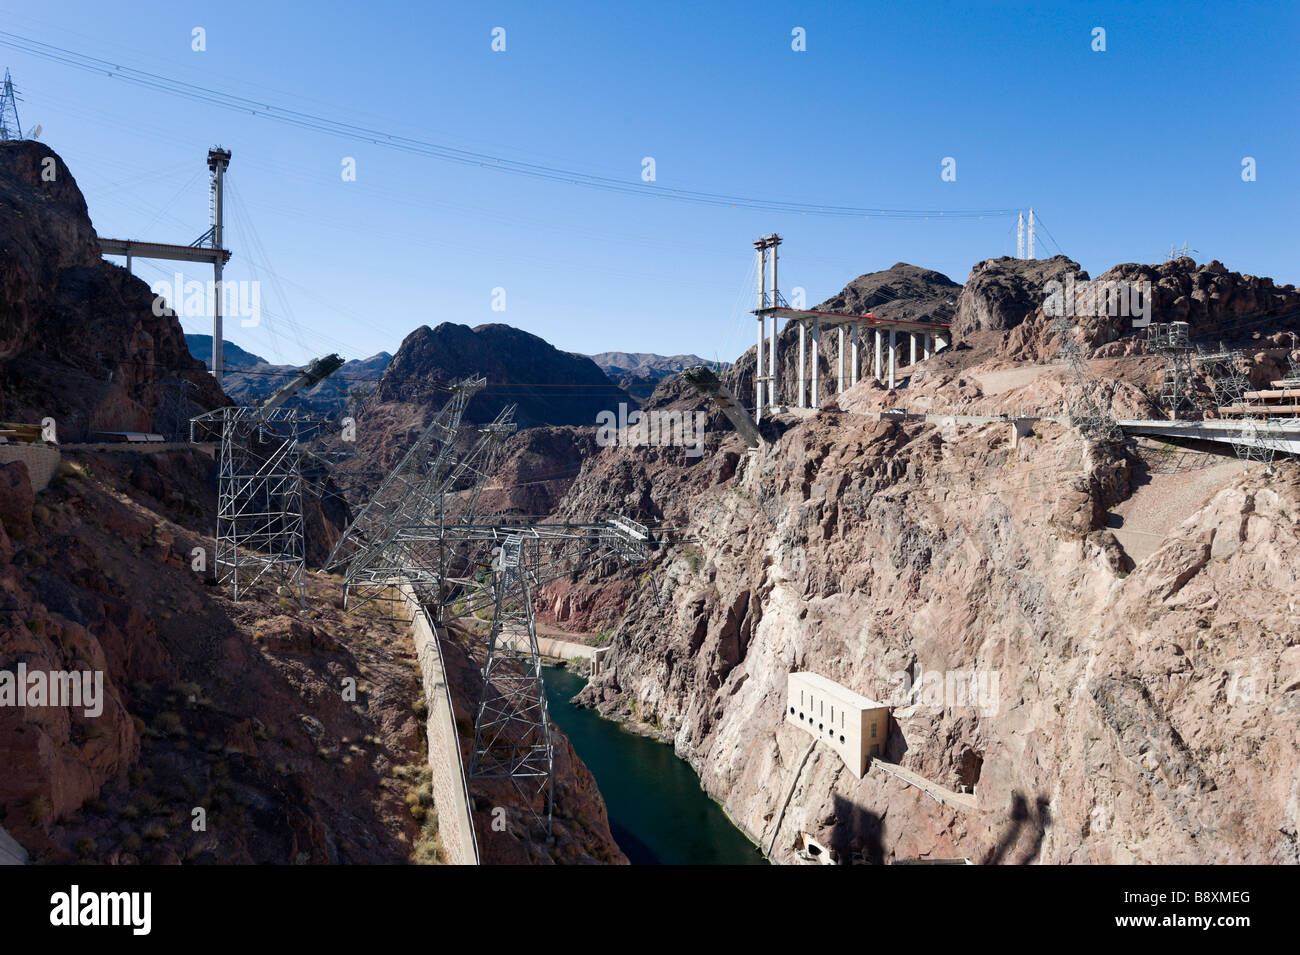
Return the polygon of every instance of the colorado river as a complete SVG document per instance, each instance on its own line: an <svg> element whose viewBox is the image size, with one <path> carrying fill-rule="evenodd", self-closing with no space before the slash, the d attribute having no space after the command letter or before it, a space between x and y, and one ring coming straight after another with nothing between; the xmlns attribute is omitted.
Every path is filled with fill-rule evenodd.
<svg viewBox="0 0 1300 955"><path fill-rule="evenodd" d="M693 769L667 745L623 730L617 723L599 716L595 711L574 706L568 701L585 686L585 679L561 668L546 668L545 681L550 716L568 736L578 754L591 771L606 803L612 835L633 864L766 864L757 848L729 821L720 807L705 794Z"/></svg>

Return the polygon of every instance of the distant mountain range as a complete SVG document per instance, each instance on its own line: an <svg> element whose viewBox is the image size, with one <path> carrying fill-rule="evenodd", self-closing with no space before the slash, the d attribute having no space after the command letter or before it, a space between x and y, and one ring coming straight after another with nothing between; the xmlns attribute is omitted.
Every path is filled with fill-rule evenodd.
<svg viewBox="0 0 1300 955"><path fill-rule="evenodd" d="M588 356L620 387L639 401L646 400L661 380L684 370L701 365L718 365L695 355L661 356L651 353L605 352ZM722 363L724 369L730 366L726 363Z"/></svg>
<svg viewBox="0 0 1300 955"><path fill-rule="evenodd" d="M392 359L390 353L382 352L368 358L348 361L332 375L314 387L298 393L287 405L331 417L339 416L347 404L349 392L367 394L375 389ZM300 366L272 364L226 340L223 346L224 390L237 404L248 405L263 400L292 378ZM203 334L185 334L186 342L191 354L210 365L213 336Z"/></svg>
<svg viewBox="0 0 1300 955"><path fill-rule="evenodd" d="M492 382L520 392L520 423L526 425L587 423L590 401L572 401L572 395L556 396L555 385L577 386L604 402L632 399L644 402L662 379L694 366L719 364L691 354L664 356L652 353L605 352L587 356L559 351L542 339L502 324L472 328L445 323L432 330L426 326L407 338L408 352L423 351L425 356L416 362L419 377L457 376L481 371ZM383 352L365 359L349 361L321 384L296 396L290 405L329 415L340 413L350 392L368 393L377 388L394 357ZM251 404L264 399L290 379L300 366L275 364L226 340L223 349L225 391L237 404ZM213 336L205 334L185 334L189 353L210 366ZM411 381L411 359L403 356L401 380ZM395 397L398 381L389 380L387 399ZM477 400L479 414L487 414L489 401Z"/></svg>

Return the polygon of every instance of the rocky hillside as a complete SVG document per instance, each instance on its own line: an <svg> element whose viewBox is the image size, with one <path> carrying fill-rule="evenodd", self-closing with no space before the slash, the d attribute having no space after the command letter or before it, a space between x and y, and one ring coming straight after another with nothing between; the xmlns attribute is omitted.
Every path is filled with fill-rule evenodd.
<svg viewBox="0 0 1300 955"><path fill-rule="evenodd" d="M349 360L325 380L294 395L286 404L319 416L334 419L341 418L354 400L359 401L373 392L392 358L388 352L381 352L368 358ZM224 370L223 389L237 405L253 405L265 400L306 366L280 365L274 364L227 341L223 349ZM191 355L206 363L210 363L212 335L185 334L186 343Z"/></svg>
<svg viewBox="0 0 1300 955"><path fill-rule="evenodd" d="M0 824L37 858L45 861L318 863L438 861L436 810L429 798L418 671L408 629L369 612L342 613L338 580L309 573L306 613L271 581L235 604L207 570L192 569L196 547L212 561L211 539L198 533L211 513L196 505L214 465L197 452L80 455L65 464L54 486L34 497L23 463L0 466L0 611L8 621L0 638L0 669L102 671L106 699L100 715L62 707L0 707L0 747L7 755L7 770L0 778ZM535 859L513 839L484 843L485 862L619 860L589 774L560 735L556 854ZM466 713L478 691L475 671L464 665L453 671L453 689ZM205 811L207 830L191 828L195 808ZM348 679L356 682L355 702L344 695ZM507 792L498 804L513 807Z"/></svg>
<svg viewBox="0 0 1300 955"><path fill-rule="evenodd" d="M535 335L504 325L467 326L444 323L432 329L425 325L408 335L387 368L380 383L357 414L356 454L338 470L341 483L363 500L401 458L447 400L445 383L471 376L485 376L489 385L471 401L464 418L469 425L491 421L508 403L517 405L515 420L521 430L551 426L570 426L594 435L598 413L609 409L616 413L621 402L635 408L636 401L612 383L590 358L560 351ZM518 438L511 447L527 454L536 474L521 477L527 481L550 481L560 475L575 476L580 451L592 442ZM513 502L497 500L504 510L526 501L519 497ZM463 440L468 443L475 435L465 428ZM554 458L541 454L547 446L555 452Z"/></svg>
<svg viewBox="0 0 1300 955"><path fill-rule="evenodd" d="M508 325L491 324L474 327L443 322L434 329L424 325L408 335L389 365L375 395L377 403L412 403L427 394L431 385L479 374L487 379L489 387L475 397L467 411L467 421L490 422L506 404L517 404L516 420L522 428L544 425L594 425L598 413L630 400L625 392L613 385L596 364L588 357L560 351L539 337Z"/></svg>
<svg viewBox="0 0 1300 955"><path fill-rule="evenodd" d="M265 358L247 351L229 340L225 340L223 335L223 367L227 373L256 366L269 364ZM210 366L212 357L212 347L213 337L207 334L185 333L186 346L192 356Z"/></svg>
<svg viewBox="0 0 1300 955"><path fill-rule="evenodd" d="M441 854L423 737L425 712L409 628L365 610L344 614L338 579L308 572L306 608L270 579L259 580L237 604L215 580L212 525L216 508L216 462L201 450L94 452L65 445L58 474L47 489L35 493L25 462L0 462L0 824L37 862L365 863L438 862ZM212 406L228 401L194 358L173 315L153 316L150 289L123 269L102 263L83 200L63 163L41 144L4 142L0 152L0 417L26 421L55 415L64 443L96 429L149 429L167 380L191 380L194 399ZM555 841L545 844L519 836L522 800L508 792L492 792L492 806L506 807L510 829L482 845L488 863L625 862L610 834L604 808L590 774L557 731ZM78 706L8 699L20 674L82 672L103 691ZM482 644L449 645L449 679L466 748L471 742ZM332 528L323 508L311 501L305 518L309 552L319 555ZM504 496L502 506L536 506L533 499Z"/></svg>
<svg viewBox="0 0 1300 955"><path fill-rule="evenodd" d="M607 713L661 733L700 771L705 786L755 839L789 862L801 830L844 853L879 862L899 858L966 856L978 862L1299 862L1300 747L1293 730L1300 694L1300 646L1292 555L1300 545L1300 475L1291 464L1271 475L1253 469L1174 523L1154 554L1133 569L1106 525L1107 510L1132 493L1134 463L1117 448L1091 445L1056 424L1012 448L1005 427L951 432L844 414L831 405L752 457L734 439L697 464L647 459L628 449L607 450L591 460L560 510L616 507L684 529L635 584L571 585L563 600L576 627L608 626L613 618L616 666L591 683L584 698ZM888 759L952 791L974 789L976 810L951 809L878 769L856 780L833 753L818 747L798 770L810 737L784 720L785 675L813 669L870 697L895 701ZM989 710L897 694L900 677L932 672L996 674L998 695ZM792 788L791 803L777 830L783 797ZM626 604L603 599L613 585Z"/></svg>
<svg viewBox="0 0 1300 955"><path fill-rule="evenodd" d="M159 419L165 390L182 379L193 385L189 395L196 412L227 401L202 364L189 355L179 324L170 315L153 315L153 295L144 281L103 260L85 201L70 171L48 146L34 141L0 141L0 420L35 424L45 417L54 417L60 441L84 440L97 430L153 430L171 427Z"/></svg>
<svg viewBox="0 0 1300 955"><path fill-rule="evenodd" d="M983 414L1059 414L1069 371L1040 360L1056 350L1038 283L1050 275L1088 276L1064 258L1037 263L1001 259L978 265L959 299L969 333L956 347L920 366L892 393L869 380L825 401L817 415L779 417L756 453L711 417L704 458L692 462L676 449L605 448L590 459L557 510L561 516L615 509L659 528L663 544L647 566L554 583L538 599L549 620L581 631L613 629L613 666L592 680L582 700L674 745L737 822L778 861L791 861L804 831L847 858L873 862L962 857L981 862L1300 863L1300 622L1294 554L1300 552L1300 466L1284 460L1271 472L1255 466L1156 500L1151 466L1137 447L1094 443L1054 421L1015 443L1008 425L946 426L877 417L885 409ZM1295 289L1188 260L1158 266L1116 267L1106 277L1152 278L1154 320L1186 319L1205 337L1248 329L1253 376L1275 374L1286 365ZM858 781L831 751L785 720L785 675L811 669L892 707L890 746L877 767ZM1080 322L1094 377L1116 385L1115 412L1123 416L1154 417L1163 359L1145 356L1128 323L1090 315ZM669 379L646 404L688 404L693 396ZM976 706L962 696L962 680L975 676L996 689ZM1161 514L1129 531L1122 517L1155 509ZM739 392L753 362L752 350L730 377ZM1161 487L1188 481L1170 472Z"/></svg>
<svg viewBox="0 0 1300 955"><path fill-rule="evenodd" d="M286 402L286 406L295 407L310 414L334 420L340 419L375 390L392 356L384 351L368 358L349 360L330 376L313 387L300 391ZM301 366L259 363L224 375L223 387L232 400L241 405L250 405L262 402L279 388L293 379Z"/></svg>

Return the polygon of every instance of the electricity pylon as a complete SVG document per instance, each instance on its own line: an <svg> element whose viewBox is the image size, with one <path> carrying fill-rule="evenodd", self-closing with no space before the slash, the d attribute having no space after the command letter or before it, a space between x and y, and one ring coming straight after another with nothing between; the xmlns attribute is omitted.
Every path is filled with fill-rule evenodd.
<svg viewBox="0 0 1300 955"><path fill-rule="evenodd" d="M645 560L651 539L646 527L624 518L584 523L516 523L477 516L478 500L506 438L514 432L514 406L506 407L467 450L460 450L467 402L487 383L481 377L452 383L449 400L344 532L325 567L344 570L346 606L354 607L372 600L394 599L396 587L409 588L421 604L432 608L439 624L491 614L475 720L469 781L509 780L550 836L554 796L553 774L554 758L532 602L542 584L602 562Z"/></svg>

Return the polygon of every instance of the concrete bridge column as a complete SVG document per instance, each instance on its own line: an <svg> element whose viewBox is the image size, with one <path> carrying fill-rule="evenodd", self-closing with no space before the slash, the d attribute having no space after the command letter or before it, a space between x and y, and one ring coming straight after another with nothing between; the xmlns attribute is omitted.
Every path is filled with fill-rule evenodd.
<svg viewBox="0 0 1300 955"><path fill-rule="evenodd" d="M797 386L797 407L802 408L806 407L806 324L804 320L798 320L798 363Z"/></svg>
<svg viewBox="0 0 1300 955"><path fill-rule="evenodd" d="M932 352L932 336L925 332L922 337L923 339L923 355L925 359L930 359Z"/></svg>
<svg viewBox="0 0 1300 955"><path fill-rule="evenodd" d="M895 375L897 356L897 351L896 328L891 327L889 333L888 360L888 386L892 391L895 387Z"/></svg>
<svg viewBox="0 0 1300 955"><path fill-rule="evenodd" d="M918 337L919 333L909 332L910 356L910 365L915 365L918 357Z"/></svg>
<svg viewBox="0 0 1300 955"><path fill-rule="evenodd" d="M846 387L845 380L845 364L846 334L844 325L842 323L837 326L838 334L838 346L837 369L838 375L837 394L843 393Z"/></svg>
<svg viewBox="0 0 1300 955"><path fill-rule="evenodd" d="M859 380L859 363L860 359L859 352L859 325L854 324L852 332L851 385L856 385Z"/></svg>
<svg viewBox="0 0 1300 955"><path fill-rule="evenodd" d="M819 407L820 398L819 389L820 321L814 320L813 324L812 341L811 396L811 407L815 408Z"/></svg>
<svg viewBox="0 0 1300 955"><path fill-rule="evenodd" d="M882 343L883 337L881 329L877 328L874 332L874 376L877 382L882 382Z"/></svg>

